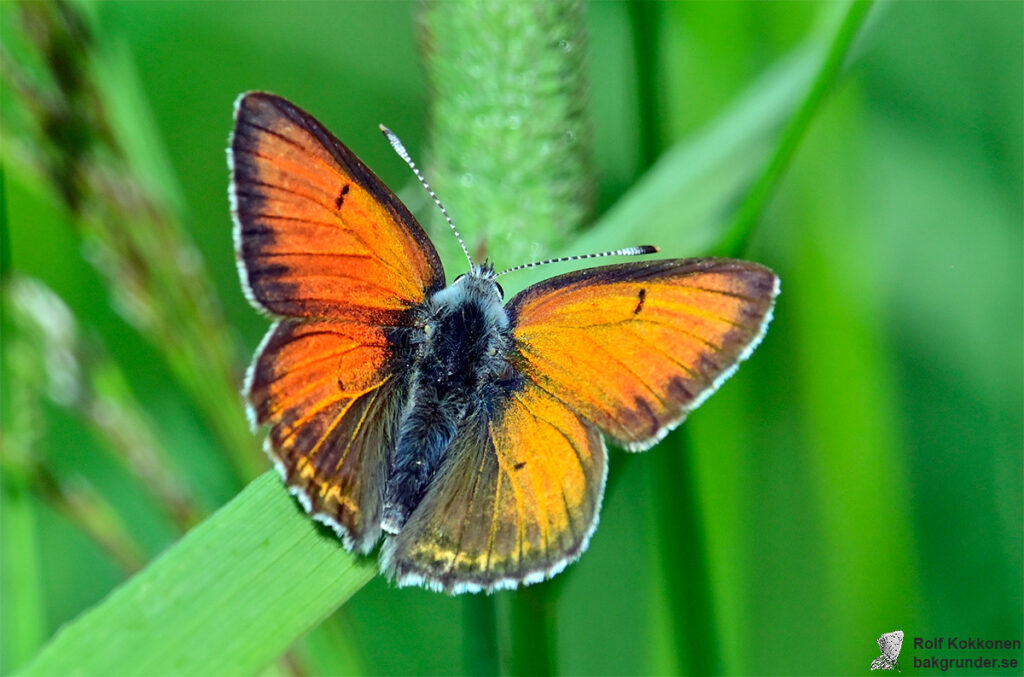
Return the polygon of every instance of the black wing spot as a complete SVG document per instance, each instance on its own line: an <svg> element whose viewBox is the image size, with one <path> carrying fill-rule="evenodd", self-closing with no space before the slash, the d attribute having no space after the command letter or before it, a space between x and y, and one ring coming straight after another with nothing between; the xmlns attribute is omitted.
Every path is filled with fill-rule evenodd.
<svg viewBox="0 0 1024 677"><path fill-rule="evenodd" d="M514 470L518 471L522 469L527 465L527 461L523 461L516 463L514 466Z"/></svg>
<svg viewBox="0 0 1024 677"><path fill-rule="evenodd" d="M641 288L638 293L638 303L632 314L636 315L640 313L644 305L646 297L646 290L643 288Z"/></svg>
<svg viewBox="0 0 1024 677"><path fill-rule="evenodd" d="M348 193L350 189L350 185L346 184L341 190L338 196L335 201L336 209L341 209L345 197Z"/></svg>

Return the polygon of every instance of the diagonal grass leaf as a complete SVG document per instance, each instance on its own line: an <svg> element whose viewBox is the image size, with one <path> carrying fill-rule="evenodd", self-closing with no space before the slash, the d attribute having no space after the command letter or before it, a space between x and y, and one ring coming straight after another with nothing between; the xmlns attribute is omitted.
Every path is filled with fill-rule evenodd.
<svg viewBox="0 0 1024 677"><path fill-rule="evenodd" d="M285 651L296 638L312 628L376 574L375 560L357 557L340 548L333 534L311 521L281 487L275 472L268 472L253 482L233 500L106 599L64 628L20 674L26 675L150 675L154 674L251 675Z"/></svg>

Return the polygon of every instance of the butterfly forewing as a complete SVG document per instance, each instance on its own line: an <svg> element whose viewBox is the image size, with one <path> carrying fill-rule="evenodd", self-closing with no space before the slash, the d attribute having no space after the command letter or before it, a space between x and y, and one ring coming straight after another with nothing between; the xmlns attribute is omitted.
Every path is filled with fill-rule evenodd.
<svg viewBox="0 0 1024 677"><path fill-rule="evenodd" d="M244 282L257 306L281 316L345 319L390 325L402 324L408 308L423 301L428 293L444 287L444 275L437 253L411 214L381 181L314 118L283 99L262 92L243 95L237 103L235 128L231 141L232 195L236 226L236 244Z"/></svg>
<svg viewBox="0 0 1024 677"><path fill-rule="evenodd" d="M606 474L606 451L599 431L533 384L523 384L492 419L480 419L449 451L448 458L432 487L401 532L385 544L382 559L385 570L401 584L421 584L450 592L515 587L518 583L540 581L555 574L582 552L595 526Z"/></svg>
<svg viewBox="0 0 1024 677"><path fill-rule="evenodd" d="M270 425L268 450L288 484L309 512L338 529L349 547L368 552L379 538L382 507L381 486L386 480L391 437L404 394L403 374L395 371L394 329L410 325L415 307L444 285L444 275L437 253L411 214L371 171L309 114L273 94L251 93L239 98L230 149L232 206L236 224L236 246L243 286L258 307L285 318L273 327L258 350L245 387L254 423Z"/></svg>
<svg viewBox="0 0 1024 677"><path fill-rule="evenodd" d="M724 259L687 259L625 264L589 269L552 278L518 294L508 305L517 347L516 365L528 378L630 449L646 449L677 424L727 377L758 342L770 317L778 285L776 276L768 269L753 263Z"/></svg>

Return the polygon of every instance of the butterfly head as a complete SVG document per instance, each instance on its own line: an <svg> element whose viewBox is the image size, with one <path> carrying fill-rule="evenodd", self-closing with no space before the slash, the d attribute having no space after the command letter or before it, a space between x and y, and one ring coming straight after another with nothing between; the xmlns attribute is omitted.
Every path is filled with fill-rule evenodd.
<svg viewBox="0 0 1024 677"><path fill-rule="evenodd" d="M504 291L500 284L496 282L497 275L492 262L486 260L480 264L473 263L468 273L462 274L455 278L450 289L468 290L472 288L474 292L485 298L493 298L496 294L496 298L499 303L504 300Z"/></svg>
<svg viewBox="0 0 1024 677"><path fill-rule="evenodd" d="M472 263L470 274L485 279L494 279L496 275L493 263L490 260L486 259L480 264Z"/></svg>

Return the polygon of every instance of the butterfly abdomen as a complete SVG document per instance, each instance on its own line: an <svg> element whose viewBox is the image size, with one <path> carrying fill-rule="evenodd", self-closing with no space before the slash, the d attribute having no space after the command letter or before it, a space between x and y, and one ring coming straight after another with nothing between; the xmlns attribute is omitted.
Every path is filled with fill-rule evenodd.
<svg viewBox="0 0 1024 677"><path fill-rule="evenodd" d="M469 422L477 420L480 412L497 406L495 400L507 393L501 377L509 371L506 358L511 342L508 319L495 284L489 279L468 275L435 295L421 308L422 333L415 342L412 374L405 410L401 418L385 496L384 529L393 533L398 531L422 499L443 462L448 448Z"/></svg>

